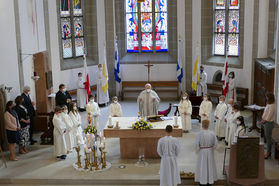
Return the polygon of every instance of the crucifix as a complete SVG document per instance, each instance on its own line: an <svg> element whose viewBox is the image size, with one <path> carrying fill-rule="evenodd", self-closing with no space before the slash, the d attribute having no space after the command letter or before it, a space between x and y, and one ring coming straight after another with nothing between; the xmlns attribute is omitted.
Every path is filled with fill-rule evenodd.
<svg viewBox="0 0 279 186"><path fill-rule="evenodd" d="M151 65L149 60L148 63L145 65L143 66L146 66L148 69L148 82L150 82L150 67L154 66L155 65Z"/></svg>

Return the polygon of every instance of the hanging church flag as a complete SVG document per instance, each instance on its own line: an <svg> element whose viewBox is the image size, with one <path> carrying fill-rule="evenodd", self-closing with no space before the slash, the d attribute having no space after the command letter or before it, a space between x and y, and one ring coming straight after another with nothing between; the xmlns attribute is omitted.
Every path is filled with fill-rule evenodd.
<svg viewBox="0 0 279 186"><path fill-rule="evenodd" d="M194 66L192 80L192 89L196 91L197 89L197 84L199 80L199 70L200 72L199 67L200 67L199 62L199 58L197 54L197 57L195 61Z"/></svg>
<svg viewBox="0 0 279 186"><path fill-rule="evenodd" d="M177 67L177 78L179 83L180 83L182 82L183 74L182 59L181 54L181 50L180 52L181 48L181 40L179 40L178 56Z"/></svg>
<svg viewBox="0 0 279 186"><path fill-rule="evenodd" d="M115 81L119 83L121 83L120 70L120 64L119 57L118 48L117 41L115 41L115 62L114 73Z"/></svg>
<svg viewBox="0 0 279 186"><path fill-rule="evenodd" d="M85 85L85 89L87 93L88 97L89 96L91 95L90 84L89 79L89 75L87 69L87 63L86 61L85 48L83 54L84 67L83 76L83 80L85 80L84 85Z"/></svg>
<svg viewBox="0 0 279 186"><path fill-rule="evenodd" d="M102 90L105 94L108 90L108 73L107 69L106 54L106 47L104 44L104 58L102 66L103 67L102 70L102 80L101 84L102 88Z"/></svg>
<svg viewBox="0 0 279 186"><path fill-rule="evenodd" d="M224 66L224 69L222 74L223 90L223 94L225 97L228 91L228 82L229 84L228 77L228 52L227 50L226 58Z"/></svg>

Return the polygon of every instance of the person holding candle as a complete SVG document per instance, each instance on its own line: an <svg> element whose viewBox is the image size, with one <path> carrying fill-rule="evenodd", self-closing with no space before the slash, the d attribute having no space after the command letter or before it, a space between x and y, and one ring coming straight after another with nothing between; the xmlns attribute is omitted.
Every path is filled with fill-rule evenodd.
<svg viewBox="0 0 279 186"><path fill-rule="evenodd" d="M178 108L181 118L182 127L183 131L187 133L188 132L190 131L192 127L191 123L192 107L192 106L187 93L185 92L183 95L181 100L178 106Z"/></svg>
<svg viewBox="0 0 279 186"><path fill-rule="evenodd" d="M75 142L74 142L76 145L79 140L80 144L84 144L83 135L83 133L81 125L82 124L81 117L78 111L78 109L76 103L71 103L70 106L70 110L69 115L73 123L73 130L74 138Z"/></svg>
<svg viewBox="0 0 279 186"><path fill-rule="evenodd" d="M109 109L111 118L112 117L121 117L122 115L122 110L121 106L118 102L118 99L115 95L112 99L113 103L111 103Z"/></svg>
<svg viewBox="0 0 279 186"><path fill-rule="evenodd" d="M92 116L93 116L92 120L93 126L95 126L98 132L99 131L100 131L99 127L99 123L100 109L97 103L95 102L94 101L94 96L90 95L89 98L89 103L87 105L87 113L91 115Z"/></svg>

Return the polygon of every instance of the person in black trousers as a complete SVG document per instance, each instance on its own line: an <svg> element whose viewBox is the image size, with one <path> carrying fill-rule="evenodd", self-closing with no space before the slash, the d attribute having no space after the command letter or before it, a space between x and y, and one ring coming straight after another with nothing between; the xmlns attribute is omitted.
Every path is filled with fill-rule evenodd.
<svg viewBox="0 0 279 186"><path fill-rule="evenodd" d="M59 90L56 94L55 101L56 99L56 106L64 107L62 106L66 105L67 105L67 106L69 110L69 105L72 99L69 93L66 89L66 86L64 84L60 84L59 86Z"/></svg>
<svg viewBox="0 0 279 186"><path fill-rule="evenodd" d="M23 106L27 109L29 118L30 118L30 125L29 132L30 140L30 144L32 145L37 142L37 141L33 139L34 125L35 110L34 107L35 104L32 100L31 102L30 93L30 87L28 86L24 86L22 95L20 96L22 96L24 100L23 102Z"/></svg>

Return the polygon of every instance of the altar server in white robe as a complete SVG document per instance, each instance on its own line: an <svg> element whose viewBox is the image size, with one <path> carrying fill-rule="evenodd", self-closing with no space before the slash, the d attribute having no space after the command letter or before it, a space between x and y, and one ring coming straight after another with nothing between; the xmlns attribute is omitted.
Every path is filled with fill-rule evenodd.
<svg viewBox="0 0 279 186"><path fill-rule="evenodd" d="M158 107L160 102L160 98L159 97L155 91L151 90L151 83L150 85L149 83L145 85L145 90L143 90L140 94L137 99L137 103L139 107L139 112L140 112L142 117L153 115L157 115L158 113Z"/></svg>
<svg viewBox="0 0 279 186"><path fill-rule="evenodd" d="M77 91L77 105L80 110L81 111L85 111L88 98L87 99L87 94L85 88L84 82L83 80L82 73L80 72L78 73L77 88L78 86Z"/></svg>
<svg viewBox="0 0 279 186"><path fill-rule="evenodd" d="M227 96L227 101L228 99L232 99L234 100L234 104L237 100L236 89L235 74L233 71L231 72L230 72L228 76L229 78L228 88L228 92L226 96Z"/></svg>
<svg viewBox="0 0 279 186"><path fill-rule="evenodd" d="M214 115L216 123L215 124L215 132L217 137L221 140L225 137L225 120L224 122L226 111L227 113L227 106L225 102L225 96L223 95L222 94L219 98L219 103L216 108Z"/></svg>
<svg viewBox="0 0 279 186"><path fill-rule="evenodd" d="M191 130L192 126L191 120L192 110L192 106L187 93L184 93L182 98L178 106L178 108L181 118L182 128L184 132L189 132Z"/></svg>
<svg viewBox="0 0 279 186"><path fill-rule="evenodd" d="M64 109L62 115L61 113L62 117L62 118L66 125L67 132L65 133L65 137L67 148L68 153L72 152L72 151L75 146L74 141L75 143L74 135L73 131L74 125L69 115L68 116L68 111L67 106L64 106L63 109Z"/></svg>
<svg viewBox="0 0 279 186"><path fill-rule="evenodd" d="M104 94L104 91L102 89L102 83L103 77L102 73L103 69L102 64L100 64L98 65L97 76L98 77L97 84L97 103L101 106L106 106L106 105L109 101L109 95L107 90Z"/></svg>
<svg viewBox="0 0 279 186"><path fill-rule="evenodd" d="M63 109L60 107L56 107L55 109L55 113L53 119L54 131L53 129L54 145L54 153L56 157L57 160L61 160L66 159L67 149L65 138L66 129L66 125L62 119L61 113L62 115Z"/></svg>
<svg viewBox="0 0 279 186"><path fill-rule="evenodd" d="M70 110L69 115L72 121L74 126L73 128L74 140L75 140L74 144L79 144L83 145L84 144L83 133L81 125L82 124L81 117L77 109L76 103L71 103L70 106Z"/></svg>
<svg viewBox="0 0 279 186"><path fill-rule="evenodd" d="M233 113L229 119L228 122L230 129L230 131L228 139L228 147L230 147L234 139L235 134L237 127L237 119L240 115L240 111L239 110L240 108L238 104L234 104L233 107Z"/></svg>
<svg viewBox="0 0 279 186"><path fill-rule="evenodd" d="M195 148L198 155L197 164L195 174L195 182L199 182L201 184L199 185L204 185L213 184L217 179L217 171L216 164L214 156L214 151L217 146L218 142L215 133L209 130L208 129L210 122L207 120L203 120L202 123L202 129L197 135L195 139Z"/></svg>
<svg viewBox="0 0 279 186"><path fill-rule="evenodd" d="M237 143L237 141L238 137L245 136L246 134L246 127L244 122L244 118L243 116L239 116L237 119L236 124L237 122L237 127L235 132L234 137L233 143Z"/></svg>
<svg viewBox="0 0 279 186"><path fill-rule="evenodd" d="M160 186L175 186L181 183L180 174L179 167L178 169L177 157L180 152L181 147L180 146L178 139L175 138L171 136L172 131L173 129L171 125L167 125L169 126L166 126L166 136L159 139L158 143L157 150L158 153L161 158L160 173Z"/></svg>
<svg viewBox="0 0 279 186"><path fill-rule="evenodd" d="M227 106L227 110L226 115L224 120L226 124L225 131L225 143L228 144L228 142L230 130L229 121L228 123L229 117L230 119L233 113L232 106L233 108L233 99L229 99L228 102Z"/></svg>
<svg viewBox="0 0 279 186"><path fill-rule="evenodd" d="M118 102L118 99L115 95L112 100L112 104L111 102L109 109L111 118L112 117L121 117L122 115L122 110L121 106Z"/></svg>
<svg viewBox="0 0 279 186"><path fill-rule="evenodd" d="M97 130L97 132L100 132L99 123L99 117L101 113L100 114L100 109L97 103L95 102L94 101L94 96L90 95L92 96L89 96L89 103L87 105L87 113L91 115L92 119L92 126L95 126Z"/></svg>
<svg viewBox="0 0 279 186"><path fill-rule="evenodd" d="M204 70L204 67L202 66L200 66L200 76L199 76L200 78L197 85L197 94L195 95L200 96L205 96L203 95L207 94L207 74Z"/></svg>
<svg viewBox="0 0 279 186"><path fill-rule="evenodd" d="M212 101L211 103L209 95L205 94L203 97L203 100L200 106L199 111L199 116L201 117L201 121L206 120L212 121L211 120L212 105ZM202 129L202 126L201 127Z"/></svg>

